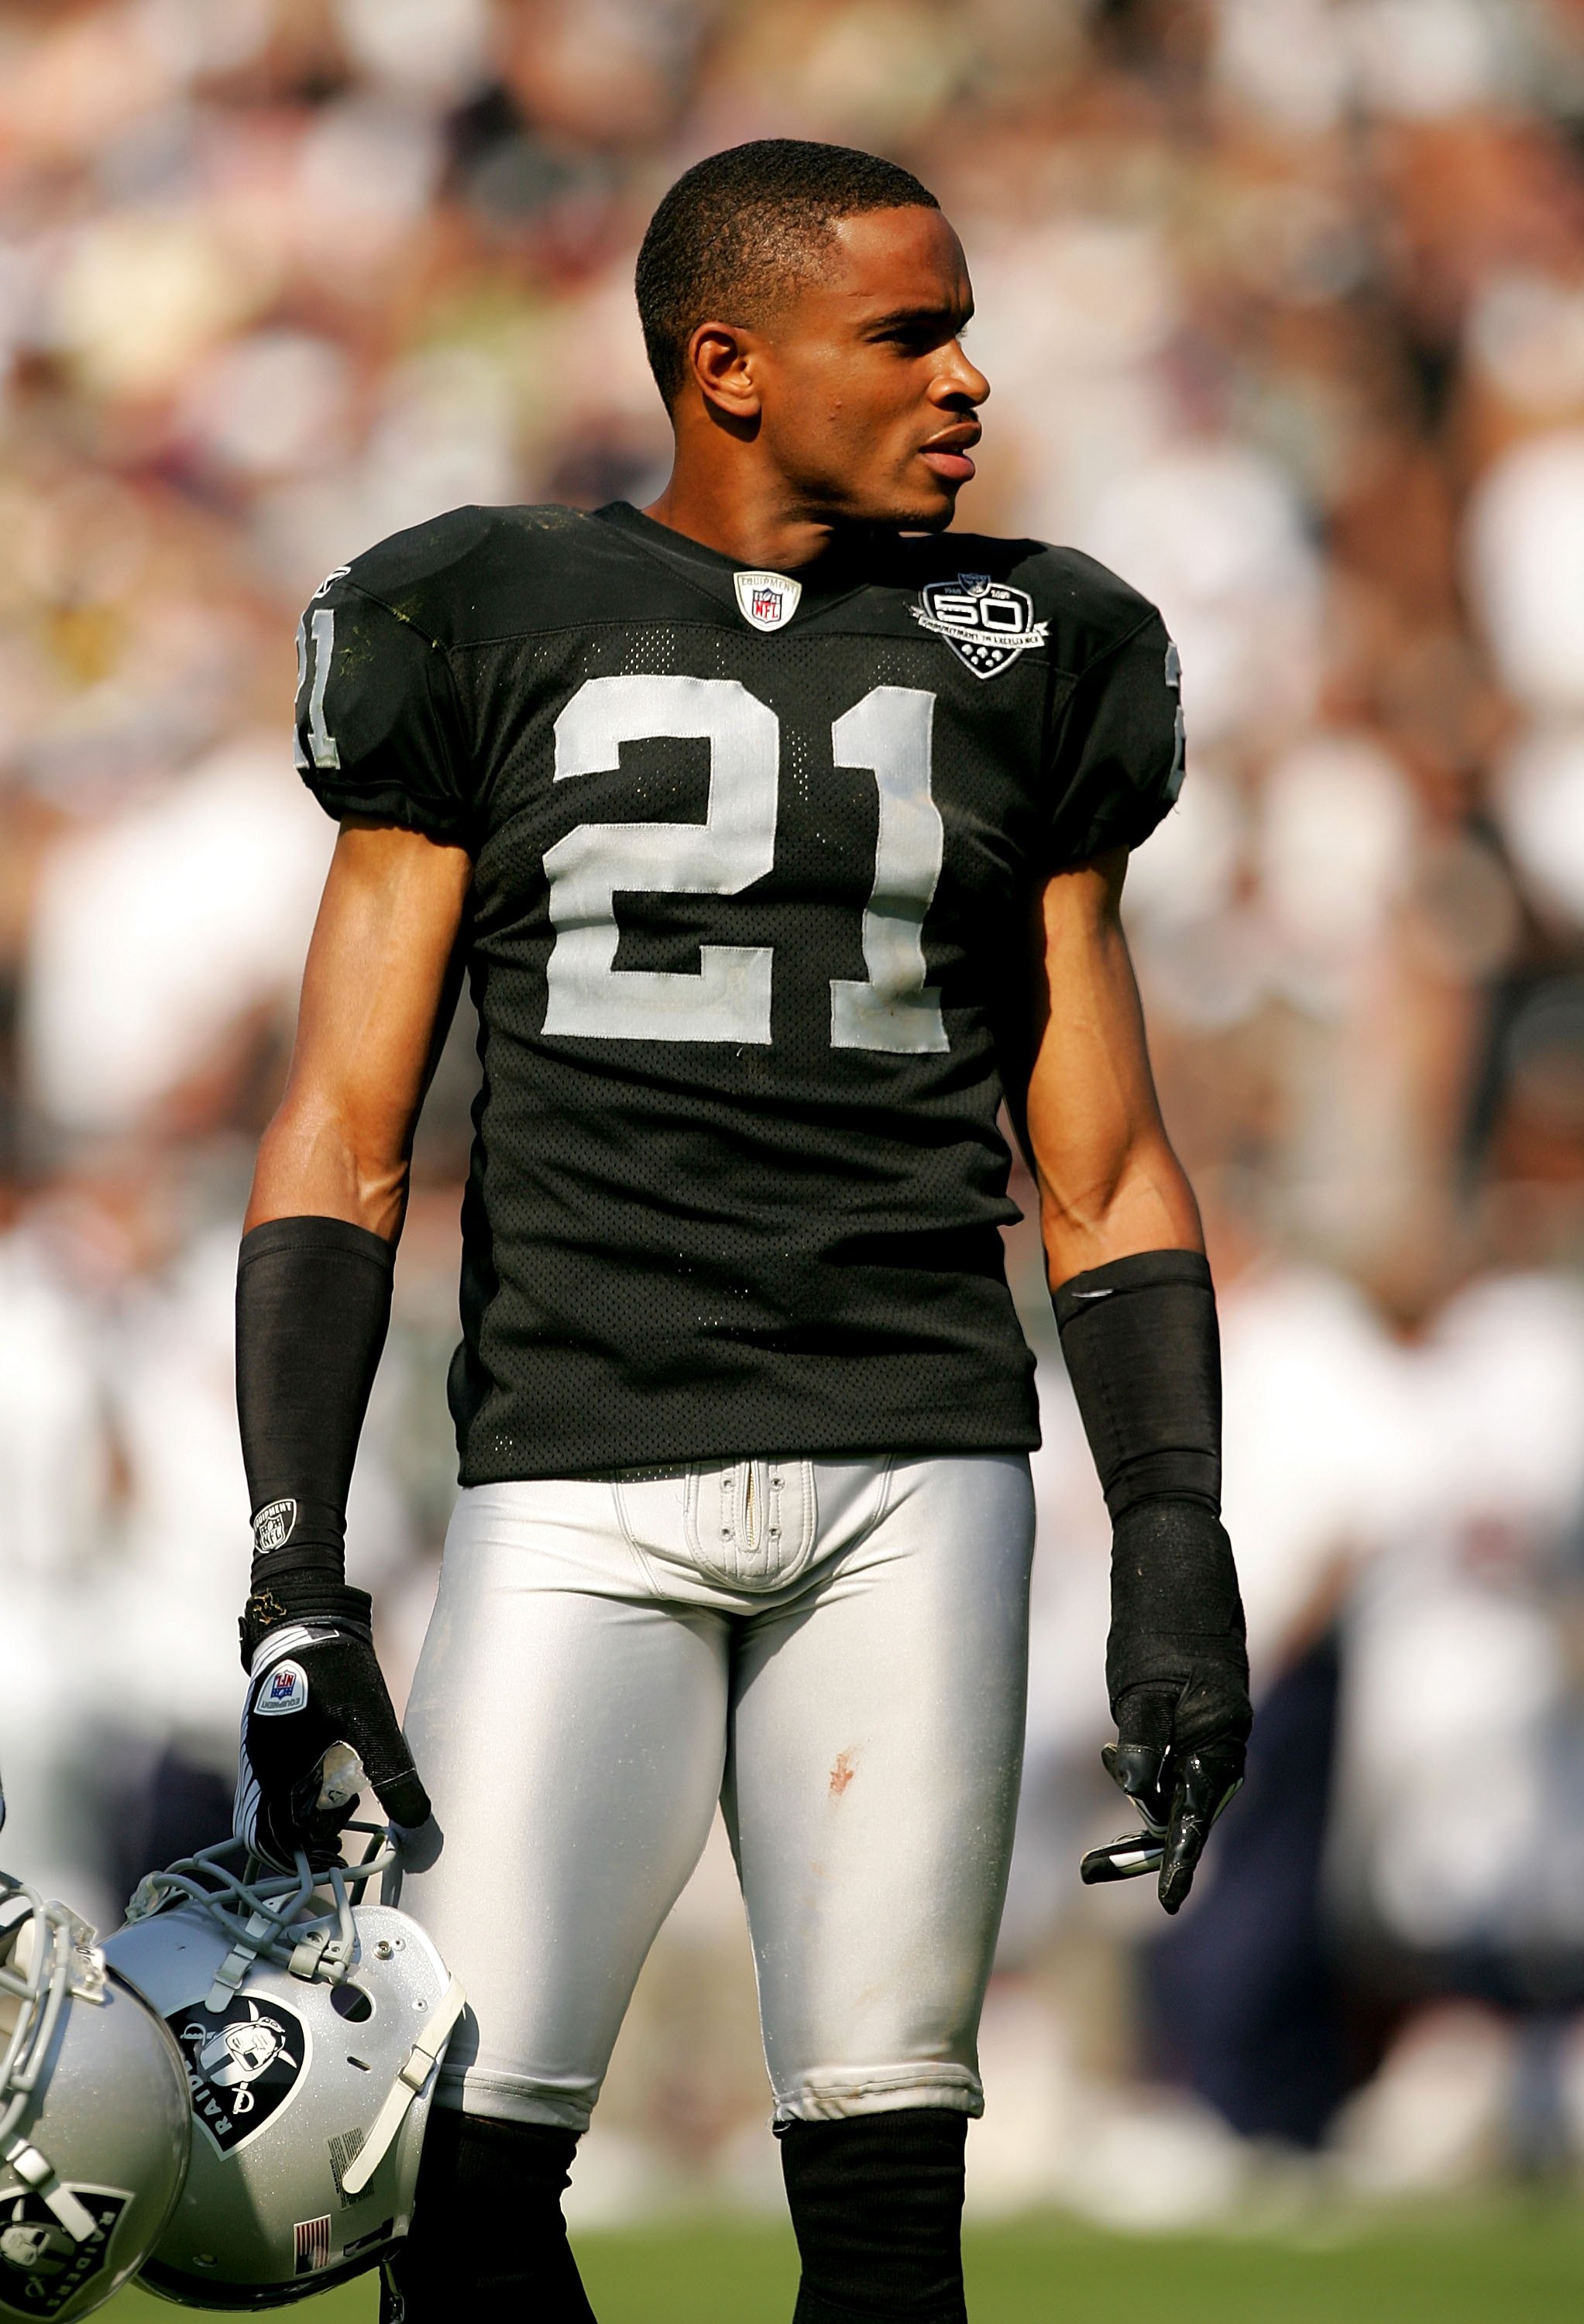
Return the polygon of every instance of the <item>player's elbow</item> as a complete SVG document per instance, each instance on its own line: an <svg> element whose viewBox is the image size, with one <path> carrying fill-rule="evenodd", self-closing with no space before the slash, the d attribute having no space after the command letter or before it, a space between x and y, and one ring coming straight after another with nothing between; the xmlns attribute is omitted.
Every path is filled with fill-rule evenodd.
<svg viewBox="0 0 1584 2324"><path fill-rule="evenodd" d="M410 1165L406 1125L387 1120L381 1110L360 1106L354 1098L335 1102L322 1093L289 1089L261 1141L246 1222L248 1229L274 1217L312 1215L342 1219L392 1240L399 1231L406 1203Z"/></svg>
<svg viewBox="0 0 1584 2324"><path fill-rule="evenodd" d="M1051 1282L1058 1283L1077 1273L1143 1250L1164 1249L1202 1249L1202 1234L1197 1205L1189 1181L1163 1132L1132 1139L1102 1156L1090 1157L1089 1167L1054 1179L1041 1173L1042 1226Z"/></svg>

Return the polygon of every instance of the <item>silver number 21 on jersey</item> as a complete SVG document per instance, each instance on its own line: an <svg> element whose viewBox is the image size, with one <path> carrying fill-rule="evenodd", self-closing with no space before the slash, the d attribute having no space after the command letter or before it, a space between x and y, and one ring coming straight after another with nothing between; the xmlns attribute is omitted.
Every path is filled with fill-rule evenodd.
<svg viewBox="0 0 1584 2324"><path fill-rule="evenodd" d="M545 1034L610 1039L767 1043L770 1040L772 947L701 945L701 973L614 968L620 934L613 902L618 890L734 896L772 870L778 799L779 723L773 710L736 680L640 674L589 679L558 716L555 732L557 780L617 770L622 743L659 737L705 739L710 747L709 807L703 824L582 824L546 853L555 939L548 964ZM934 694L918 688L878 686L833 724L835 766L873 776L879 800L874 882L861 927L866 978L831 980L831 1046L916 1055L949 1047L937 993L926 989L922 927L941 872L944 830L930 788Z"/></svg>

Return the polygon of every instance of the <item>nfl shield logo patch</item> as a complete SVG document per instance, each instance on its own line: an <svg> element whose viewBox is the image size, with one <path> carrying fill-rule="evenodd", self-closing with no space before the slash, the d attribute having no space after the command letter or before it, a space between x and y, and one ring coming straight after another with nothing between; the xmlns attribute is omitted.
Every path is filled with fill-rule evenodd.
<svg viewBox="0 0 1584 2324"><path fill-rule="evenodd" d="M986 576L962 574L953 580L927 584L921 591L921 603L908 608L923 627L944 640L975 677L986 680L1008 669L1021 652L1045 643L1048 624L1035 621L1033 601L1027 592Z"/></svg>
<svg viewBox="0 0 1584 2324"><path fill-rule="evenodd" d="M260 1554L281 1548L290 1539L296 1523L298 1506L294 1499L276 1500L262 1508L253 1518L254 1553Z"/></svg>
<svg viewBox="0 0 1584 2324"><path fill-rule="evenodd" d="M269 1674L253 1707L255 1716L279 1716L299 1712L307 1707L309 1698L309 1682L301 1664L289 1659L277 1664Z"/></svg>
<svg viewBox="0 0 1584 2324"><path fill-rule="evenodd" d="M772 631L784 626L795 612L801 595L801 583L771 570L739 571L734 576L735 592L740 612L751 626L761 631Z"/></svg>

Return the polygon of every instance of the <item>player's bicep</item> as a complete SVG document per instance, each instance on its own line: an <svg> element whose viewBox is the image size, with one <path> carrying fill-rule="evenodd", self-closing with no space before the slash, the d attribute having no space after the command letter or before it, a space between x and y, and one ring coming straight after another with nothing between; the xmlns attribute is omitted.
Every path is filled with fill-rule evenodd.
<svg viewBox="0 0 1584 2324"><path fill-rule="evenodd" d="M1038 1033L1028 1091L1029 1133L1041 1170L1066 1166L1091 1150L1095 1165L1125 1148L1136 1126L1157 1118L1145 1039L1142 1011L1119 911L1128 852L1119 848L1092 862L1059 872L1045 882L1040 897L1034 969Z"/></svg>
<svg viewBox="0 0 1584 2324"><path fill-rule="evenodd" d="M348 817L337 839L308 957L291 1066L284 1099L262 1148L248 1224L297 1213L343 1217L390 1234L397 1230L413 1126L457 988L454 964L472 865L466 851L395 826Z"/></svg>
<svg viewBox="0 0 1584 2324"><path fill-rule="evenodd" d="M342 823L307 959L293 1071L365 1092L373 1102L383 1092L404 1112L416 1105L426 1084L443 1005L455 1001L453 965L472 867L467 852L409 830L350 817Z"/></svg>
<svg viewBox="0 0 1584 2324"><path fill-rule="evenodd" d="M1151 1072L1143 1013L1119 911L1128 852L1119 848L1051 877L1040 895L1035 971L1038 1031L1027 1095L1028 1140L1041 1190L1043 1222L1054 1280L1129 1250L1198 1245L1198 1223L1193 1198L1166 1139Z"/></svg>

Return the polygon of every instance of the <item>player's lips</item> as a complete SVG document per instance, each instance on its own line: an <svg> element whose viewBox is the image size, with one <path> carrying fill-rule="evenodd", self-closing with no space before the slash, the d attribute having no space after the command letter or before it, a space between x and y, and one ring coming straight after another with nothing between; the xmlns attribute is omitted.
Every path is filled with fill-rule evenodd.
<svg viewBox="0 0 1584 2324"><path fill-rule="evenodd" d="M980 442L981 430L975 425L944 431L921 447L921 456L933 471L946 480L960 484L972 478L977 473L968 447Z"/></svg>

